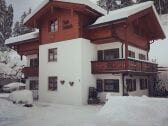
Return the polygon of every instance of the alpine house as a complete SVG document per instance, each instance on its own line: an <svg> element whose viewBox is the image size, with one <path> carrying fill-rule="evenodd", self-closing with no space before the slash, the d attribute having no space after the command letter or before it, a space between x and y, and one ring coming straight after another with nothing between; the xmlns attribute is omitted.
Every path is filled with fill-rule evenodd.
<svg viewBox="0 0 168 126"><path fill-rule="evenodd" d="M148 54L150 50L150 44L159 39L164 39L165 35L153 2L147 2L112 11L107 15L105 10L88 0L45 0L39 7L26 17L24 23L26 26L39 29L40 30L6 40L6 45L16 50L21 56L23 55L27 56L28 62L27 67L23 68L28 89L33 90L35 97L39 96L39 101L51 102L65 104L73 104L78 105L87 104L89 87L95 87L97 90L101 101L105 101L106 94L110 93L115 96L134 95L138 96L145 95L152 95L153 85L156 83L157 67L156 63L149 62Z"/></svg>

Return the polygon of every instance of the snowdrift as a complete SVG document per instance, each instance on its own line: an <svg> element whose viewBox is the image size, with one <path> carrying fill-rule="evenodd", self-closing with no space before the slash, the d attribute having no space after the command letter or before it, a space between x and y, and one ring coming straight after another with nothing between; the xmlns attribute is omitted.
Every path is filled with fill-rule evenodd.
<svg viewBox="0 0 168 126"><path fill-rule="evenodd" d="M149 98L145 96L143 97L131 97L133 96L127 97L118 97L112 96L102 109L97 116L96 122L96 126L167 126L168 124L168 100L166 99Z"/></svg>
<svg viewBox="0 0 168 126"><path fill-rule="evenodd" d="M20 91L16 91L12 92L9 96L9 100L13 101L13 102L18 104L19 103L24 104L28 104L32 105L33 103L33 96L31 91L29 90L22 90Z"/></svg>

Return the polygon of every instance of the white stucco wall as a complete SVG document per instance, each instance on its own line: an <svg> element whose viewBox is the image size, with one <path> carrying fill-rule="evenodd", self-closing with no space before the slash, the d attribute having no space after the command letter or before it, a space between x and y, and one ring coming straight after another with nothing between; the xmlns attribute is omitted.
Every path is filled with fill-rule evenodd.
<svg viewBox="0 0 168 126"><path fill-rule="evenodd" d="M99 93L100 100L103 102L107 101L106 100L106 97L107 93L109 93L113 96L122 96L123 94L123 88L122 75L120 74L114 74L116 75L110 74L98 74L100 75L95 75L97 81L97 79L118 79L119 81L119 92L118 93L114 92L104 92Z"/></svg>
<svg viewBox="0 0 168 126"><path fill-rule="evenodd" d="M139 60L139 54L141 54L145 55L145 56L147 60L147 56L148 52L142 49L140 49L130 45L128 45L128 50L135 52L135 59ZM125 43L123 47L123 53L125 59Z"/></svg>
<svg viewBox="0 0 168 126"><path fill-rule="evenodd" d="M124 80L126 85L126 79L136 79L136 91L132 91L127 93L131 96L141 96L145 95L148 96L149 94L149 90L148 89L144 90L141 90L140 87L140 78L149 79L147 77L143 76L130 76L132 77L128 76L125 76Z"/></svg>
<svg viewBox="0 0 168 126"><path fill-rule="evenodd" d="M95 77L92 73L91 75L91 61L96 61L97 59L97 54L96 45L93 44L88 40L83 39L82 42L82 51L81 49L82 53L82 77L81 81L82 85L82 91L81 89L82 94L83 104L87 104L88 96L88 91L89 87L96 87L96 82Z"/></svg>
<svg viewBox="0 0 168 126"><path fill-rule="evenodd" d="M40 46L39 51L39 86L39 99L40 101L53 102L63 104L75 104L79 105L82 104L81 85L81 78L82 74L81 65L81 47L82 39L75 39L71 40L59 42L43 45ZM48 77L50 76L57 76L58 80L57 89L57 91L49 91L48 88ZM50 49L51 48L57 48L57 62L48 62L48 49ZM60 84L60 80L64 80L65 81L64 85ZM73 87L72 85L71 87L69 83L71 81L75 82L74 83Z"/></svg>
<svg viewBox="0 0 168 126"><path fill-rule="evenodd" d="M91 74L91 61L95 61L97 56L96 46L95 45L90 43L90 41L85 39L79 38L80 39L75 39L66 41L53 43L44 45L41 45L39 51L39 86L40 90L39 91L39 100L42 101L52 102L64 104L74 104L76 105L87 104L88 94L88 88L96 85L94 75ZM51 76L57 76L58 80L58 90L56 91L48 91L48 77ZM48 62L48 49L50 49L51 48L57 48L57 62ZM60 82L60 80L65 80L65 84L63 86ZM74 86L70 86L69 82L74 81Z"/></svg>

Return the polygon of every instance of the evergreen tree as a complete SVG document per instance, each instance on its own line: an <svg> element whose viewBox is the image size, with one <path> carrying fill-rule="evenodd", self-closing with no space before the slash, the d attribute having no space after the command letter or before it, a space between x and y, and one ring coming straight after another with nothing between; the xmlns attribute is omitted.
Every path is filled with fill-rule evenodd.
<svg viewBox="0 0 168 126"><path fill-rule="evenodd" d="M0 46L1 48L4 44L5 40L11 36L12 29L11 29L13 22L13 8L10 4L7 8L5 0L0 0Z"/></svg>
<svg viewBox="0 0 168 126"><path fill-rule="evenodd" d="M134 4L132 0L98 0L97 4L101 7L107 10L107 13L110 11L124 7L129 6L133 4Z"/></svg>
<svg viewBox="0 0 168 126"><path fill-rule="evenodd" d="M15 24L13 30L13 36L23 35L24 34L29 33L35 30L33 28L29 28L27 27L23 24L24 20L26 17L27 16L31 13L31 9L29 9L28 12L23 12L23 14L22 14L20 22L18 20Z"/></svg>
<svg viewBox="0 0 168 126"><path fill-rule="evenodd" d="M157 11L158 11L159 14L164 14L168 13L168 0L151 0L153 1ZM150 0L138 0L137 3L145 2L148 1L152 1Z"/></svg>

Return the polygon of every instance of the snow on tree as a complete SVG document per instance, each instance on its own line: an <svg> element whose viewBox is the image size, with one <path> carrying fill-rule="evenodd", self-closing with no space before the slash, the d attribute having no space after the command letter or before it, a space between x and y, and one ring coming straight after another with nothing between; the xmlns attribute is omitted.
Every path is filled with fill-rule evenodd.
<svg viewBox="0 0 168 126"><path fill-rule="evenodd" d="M26 61L21 61L21 59L19 55L18 55L16 51L9 49L7 50L0 50L0 78L9 78L18 79L22 78L23 75L22 70L26 64Z"/></svg>
<svg viewBox="0 0 168 126"><path fill-rule="evenodd" d="M156 9L157 10L159 14L164 14L168 13L168 0L137 0L137 4L138 3L149 1L153 1L155 5Z"/></svg>
<svg viewBox="0 0 168 126"><path fill-rule="evenodd" d="M3 46L6 39L10 37L12 32L12 27L11 29L13 22L13 9L12 5L10 5L7 7L5 0L0 0L0 47L1 47Z"/></svg>
<svg viewBox="0 0 168 126"><path fill-rule="evenodd" d="M31 13L31 9L29 9L28 12L23 12L22 17L21 15L21 20L16 22L13 29L13 36L17 36L32 32L35 30L33 28L29 28L27 27L23 24L25 17L29 15Z"/></svg>
<svg viewBox="0 0 168 126"><path fill-rule="evenodd" d="M107 10L107 13L110 11L124 7L129 6L135 3L131 0L98 0L97 4L101 7Z"/></svg>

